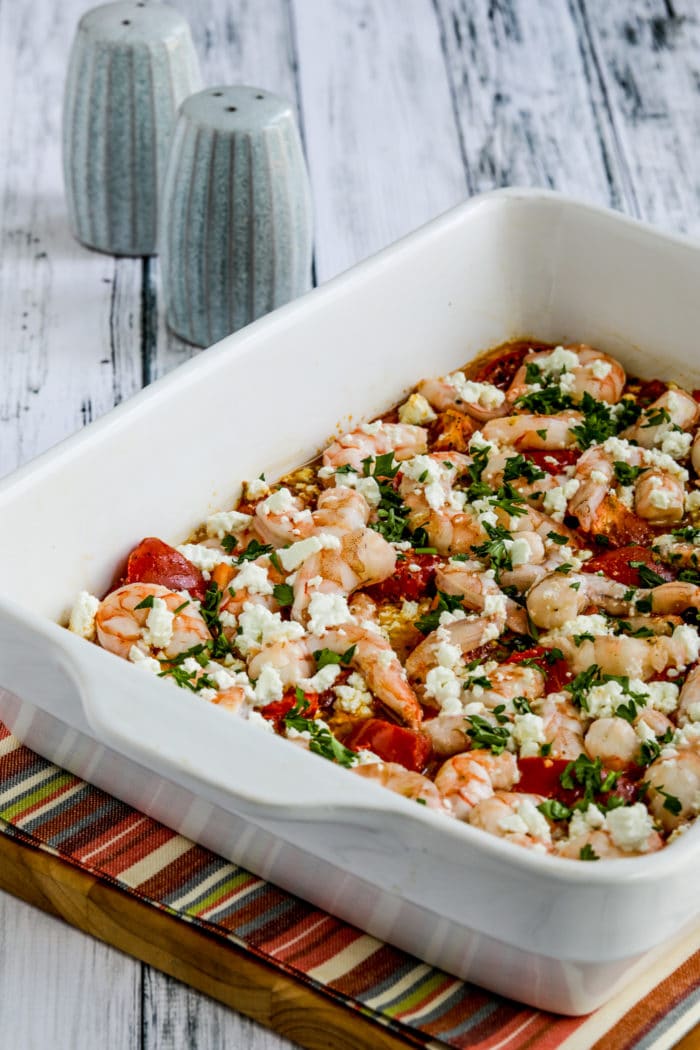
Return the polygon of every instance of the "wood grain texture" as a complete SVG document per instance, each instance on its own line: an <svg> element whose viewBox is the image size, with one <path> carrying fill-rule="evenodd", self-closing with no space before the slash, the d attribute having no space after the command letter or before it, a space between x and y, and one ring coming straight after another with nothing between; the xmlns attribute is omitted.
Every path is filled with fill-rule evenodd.
<svg viewBox="0 0 700 1050"><path fill-rule="evenodd" d="M60 147L61 102L67 52L77 19L88 4L74 0L60 5L0 5L0 134L3 162L0 172L0 315L2 319L3 381L0 387L0 475L32 457L140 387L140 375L135 375L131 351L133 326L138 324L141 296L141 263L94 254L76 243L68 229L62 194Z"/></svg>
<svg viewBox="0 0 700 1050"><path fill-rule="evenodd" d="M147 962L288 1037L309 1050L403 1050L408 1044L364 1017L287 976L197 928L156 909L68 864L5 836L0 836L0 888L33 904L98 939ZM218 1026L212 1013L205 1029L186 1011L180 1025L159 1025L157 1041L141 1043L154 1047L239 1047L243 1050L269 1050L286 1045L248 1025L238 1026L234 1042L224 1041L226 1024ZM101 1045L107 1027L99 1040L83 1041L76 1021L74 1041L65 1047ZM149 997L142 1027L145 1036L153 1019L147 1011L156 1001ZM130 1044L112 1042L110 1037L109 1048ZM89 942L97 952L102 946ZM204 1041L210 1035L216 1041Z"/></svg>
<svg viewBox="0 0 700 1050"><path fill-rule="evenodd" d="M399 11L393 0L338 0L333 4L320 4L312 0L292 0L303 120L316 214L316 266L319 280L325 280L405 234L466 197L467 187L444 63L440 51L438 26L429 0L404 0Z"/></svg>

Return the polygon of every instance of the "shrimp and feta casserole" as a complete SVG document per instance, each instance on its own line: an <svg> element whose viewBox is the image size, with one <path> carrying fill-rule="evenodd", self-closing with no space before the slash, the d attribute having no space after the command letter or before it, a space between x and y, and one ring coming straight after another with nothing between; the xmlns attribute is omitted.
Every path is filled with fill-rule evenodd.
<svg viewBox="0 0 700 1050"><path fill-rule="evenodd" d="M187 543L177 548L147 537L131 552L121 583L101 600L84 592L77 598L69 628L150 673L291 742L434 811L531 850L587 861L653 853L686 831L700 810L700 403L695 395L666 382L632 380L616 359L588 345L555 346L518 342L499 347L463 371L422 381L399 409L337 438L317 461L268 486L263 476L246 484L237 508L214 513Z"/></svg>

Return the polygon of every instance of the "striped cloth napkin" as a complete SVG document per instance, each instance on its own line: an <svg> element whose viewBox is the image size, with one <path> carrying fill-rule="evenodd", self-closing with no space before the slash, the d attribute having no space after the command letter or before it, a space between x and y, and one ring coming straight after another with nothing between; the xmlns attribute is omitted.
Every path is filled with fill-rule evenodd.
<svg viewBox="0 0 700 1050"><path fill-rule="evenodd" d="M667 1050L700 1021L700 923L615 999L584 1019L560 1017L512 1002L450 976L358 930L219 857L26 749L0 722L0 832L18 837L134 894L145 901L242 948L406 1038L408 1046L475 1048L486 1050Z"/></svg>

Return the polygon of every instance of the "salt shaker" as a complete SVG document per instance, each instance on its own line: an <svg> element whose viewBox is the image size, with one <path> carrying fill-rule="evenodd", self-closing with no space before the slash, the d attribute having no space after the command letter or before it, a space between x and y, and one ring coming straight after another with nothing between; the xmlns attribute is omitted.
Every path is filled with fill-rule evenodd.
<svg viewBox="0 0 700 1050"><path fill-rule="evenodd" d="M312 224L311 196L301 142L290 103L263 89L245 86L208 88L187 99L180 108L163 191L160 241L161 273L167 323L181 338L205 347L308 290L311 284Z"/></svg>
<svg viewBox="0 0 700 1050"><path fill-rule="evenodd" d="M141 0L121 0L90 9L80 20L71 53L64 100L63 145L64 178L70 223L77 238L90 247L117 255L147 255L156 252L159 196L179 103L202 85L198 62L186 20L170 7Z"/></svg>

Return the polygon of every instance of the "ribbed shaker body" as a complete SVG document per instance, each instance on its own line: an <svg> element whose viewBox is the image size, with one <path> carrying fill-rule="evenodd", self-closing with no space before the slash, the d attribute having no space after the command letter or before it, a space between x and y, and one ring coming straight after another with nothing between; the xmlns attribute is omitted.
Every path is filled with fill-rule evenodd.
<svg viewBox="0 0 700 1050"><path fill-rule="evenodd" d="M156 252L159 198L177 111L182 100L201 86L201 76L188 25L184 18L171 8L160 4L122 0L91 9L81 18L71 52L64 99L63 136L64 181L70 221L76 238L91 247L117 255L147 255Z"/></svg>
<svg viewBox="0 0 700 1050"><path fill-rule="evenodd" d="M209 88L186 100L180 108L164 186L159 247L167 323L180 337L205 347L308 290L311 283L312 221L311 195L301 142L290 103L259 88L239 86Z"/></svg>

